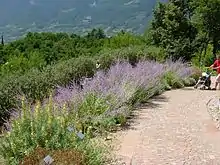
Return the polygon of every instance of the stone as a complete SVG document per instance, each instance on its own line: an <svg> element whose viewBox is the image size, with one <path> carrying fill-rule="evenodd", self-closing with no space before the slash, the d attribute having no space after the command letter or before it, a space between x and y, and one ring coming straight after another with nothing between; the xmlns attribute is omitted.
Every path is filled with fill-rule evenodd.
<svg viewBox="0 0 220 165"><path fill-rule="evenodd" d="M51 165L53 162L54 161L51 156L50 157L49 155L45 157L44 160L45 164L47 165Z"/></svg>

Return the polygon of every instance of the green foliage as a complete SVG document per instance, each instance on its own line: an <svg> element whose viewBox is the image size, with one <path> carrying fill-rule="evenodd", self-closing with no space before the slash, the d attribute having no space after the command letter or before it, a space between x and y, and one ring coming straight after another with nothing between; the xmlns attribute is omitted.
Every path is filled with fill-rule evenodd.
<svg viewBox="0 0 220 165"><path fill-rule="evenodd" d="M129 101L130 104L134 106L134 105L142 103L144 103L150 99L148 98L150 98L156 94L158 92L156 92L158 88L158 86L156 85L147 89L140 88L136 90L134 94L130 100Z"/></svg>
<svg viewBox="0 0 220 165"><path fill-rule="evenodd" d="M44 32L42 33L33 33L29 32L24 38L10 43L0 47L1 56L1 60L2 66L0 66L0 73L2 77L9 74L18 74L22 75L31 69L36 69L41 70L48 65L52 65L72 58L76 58L84 56L89 56L94 57L102 51L107 49L110 50L117 49L130 46L139 45L145 45L145 41L144 37L125 32L121 32L111 38L107 38L103 30L99 29L94 29L89 31L87 35L83 36L75 35L77 34L57 33Z"/></svg>
<svg viewBox="0 0 220 165"><path fill-rule="evenodd" d="M140 36L139 36L129 33L121 32L119 33L113 37L107 39L104 46L108 47L109 48L117 49L118 48L127 47L131 45L141 45L146 41Z"/></svg>
<svg viewBox="0 0 220 165"><path fill-rule="evenodd" d="M140 46L131 46L119 49L109 50L107 49L100 52L99 58L102 65L100 66L103 66L103 69L107 68L117 60L121 59L124 60L124 59L128 60L131 64L135 64L136 63L140 60L156 60L162 62L165 60L164 54L164 50L163 49L158 47L152 46L138 45Z"/></svg>
<svg viewBox="0 0 220 165"><path fill-rule="evenodd" d="M210 65L215 58L216 53L220 50L220 32L219 34L220 21L219 17L220 13L220 0L172 0L166 3L159 3L154 11L154 18L149 29L146 34L147 34L148 40L150 40L153 45L159 46L164 48L166 53L166 57L177 59L181 58L188 61L193 58L193 62L197 65Z"/></svg>
<svg viewBox="0 0 220 165"><path fill-rule="evenodd" d="M1 66L1 70L0 73L2 77L7 76L9 74L24 73L30 70L30 69L37 68L40 70L47 65L42 55L37 52L32 52L28 58L24 57L25 56L21 54L20 56L12 56L6 63Z"/></svg>
<svg viewBox="0 0 220 165"><path fill-rule="evenodd" d="M102 39L106 38L106 36L103 30L99 28L100 29L94 29L90 32L88 33L86 37L89 39Z"/></svg>
<svg viewBox="0 0 220 165"><path fill-rule="evenodd" d="M47 65L55 63L60 60L65 60L74 57L78 57L82 55L89 55L97 53L99 51L103 44L103 38L87 38L87 36L83 37L73 34L69 35L66 33L51 33L47 32L49 33L28 33L26 37L22 39L12 42L6 45L3 50L4 54L5 60L8 61L15 56L19 57L23 56L31 60L34 58L36 59L36 56L42 60L43 57L44 61ZM42 63L39 63L39 67L41 67Z"/></svg>
<svg viewBox="0 0 220 165"><path fill-rule="evenodd" d="M202 53L198 52L192 60L193 64L197 66L211 66L212 63L213 65L213 52L212 54L213 46L210 44L209 44L206 49L207 50L202 51Z"/></svg>
<svg viewBox="0 0 220 165"><path fill-rule="evenodd" d="M61 111L52 104L54 103L50 100L46 106L42 106L38 101L34 113L31 109L29 105L25 104L23 99L21 112L21 116L15 120L12 121L12 131L5 136L2 140L0 147L0 153L4 158L8 164L17 164L22 161L24 157L29 155L36 149L40 147L45 149L54 150L69 149L82 154L81 163L93 165L100 164L104 161L104 157L99 155L101 155L103 150L99 150L99 147L94 148L93 144L90 140L86 138L82 141L78 138L74 131L70 132L67 128L72 125L70 119L64 104Z"/></svg>
<svg viewBox="0 0 220 165"><path fill-rule="evenodd" d="M219 19L220 11L220 1L218 0L197 0L199 1L194 1L194 6L196 6L196 11L194 16L195 18L195 23L196 23L198 28L208 34L208 40L212 42L213 46L213 52L214 56L216 53L220 48L220 43L219 45L220 37L220 17Z"/></svg>
<svg viewBox="0 0 220 165"><path fill-rule="evenodd" d="M154 45L160 46L164 48L166 53L166 57L171 58L175 60L181 58L187 61L191 60L195 51L196 51L194 44L195 44L194 41L196 37L197 31L197 30L192 24L190 20L192 11L191 10L190 1L187 1L180 0L176 1L170 1L167 3L158 3L158 5L154 12L154 18L152 22L151 31L151 35L150 36L152 41Z"/></svg>
<svg viewBox="0 0 220 165"><path fill-rule="evenodd" d="M191 77L187 79L184 79L183 81L185 86L189 86L188 87L196 84L197 81L192 77Z"/></svg>
<svg viewBox="0 0 220 165"><path fill-rule="evenodd" d="M114 106L114 101L111 97L111 96L104 97L97 95L99 94L92 93L88 93L83 100L77 100L77 105L76 107L75 102L72 102L70 108L71 112L70 114L71 118L71 122L75 123L78 129L82 130L82 132L87 134L89 138L90 137L94 137L95 135L105 133L106 130L111 130L116 125L118 120L121 122L119 123L123 122L121 116L108 116L103 114L107 113L110 109L111 108L110 104Z"/></svg>
<svg viewBox="0 0 220 165"><path fill-rule="evenodd" d="M175 88L180 88L184 87L184 83L183 80L180 79L175 73L171 72L167 72L164 77L164 79L165 83L171 87L172 88L177 89Z"/></svg>
<svg viewBox="0 0 220 165"><path fill-rule="evenodd" d="M107 111L110 107L111 106L107 106L106 102L108 101L103 98L100 98L94 94L90 93L92 94L88 94L83 101L79 106L77 110L77 117L82 118L85 116L89 116L91 117L98 116L102 114Z"/></svg>
<svg viewBox="0 0 220 165"><path fill-rule="evenodd" d="M63 61L55 65L47 67L41 71L39 70L32 70L28 72L24 75L16 75L8 76L0 81L0 114L2 118L7 118L10 109L15 108L20 105L20 100L19 96L24 95L31 101L37 100L41 100L47 97L51 91L52 92L55 87L59 85L64 85L68 84L71 80L77 80L82 77L90 77L94 74L95 68L95 63L92 59L88 58L74 58L67 61Z"/></svg>

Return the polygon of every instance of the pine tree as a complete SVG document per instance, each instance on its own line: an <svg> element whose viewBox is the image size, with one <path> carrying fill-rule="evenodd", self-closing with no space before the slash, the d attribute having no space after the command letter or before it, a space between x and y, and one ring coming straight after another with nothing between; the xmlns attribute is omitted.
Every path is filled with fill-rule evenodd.
<svg viewBox="0 0 220 165"><path fill-rule="evenodd" d="M4 38L2 34L1 39L1 43L4 47Z"/></svg>

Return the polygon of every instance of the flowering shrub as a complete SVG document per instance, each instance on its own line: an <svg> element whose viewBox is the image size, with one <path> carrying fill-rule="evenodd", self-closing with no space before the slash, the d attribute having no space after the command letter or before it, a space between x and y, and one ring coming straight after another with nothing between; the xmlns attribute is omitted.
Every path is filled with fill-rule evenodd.
<svg viewBox="0 0 220 165"><path fill-rule="evenodd" d="M63 151L73 155L67 158L72 161L71 157L77 156L81 159L76 161L88 164L100 164L105 158L101 156L103 152L99 149L93 147L90 138L99 134L114 129L117 124L124 125L131 112L132 108L138 104L146 101L151 97L169 88L174 88L183 87L187 81L189 86L193 81L188 81L193 72L192 68L187 67L180 61L176 62L168 61L162 64L152 61L141 61L134 67L125 61L118 61L115 65L111 66L109 70L99 71L94 75L92 79L82 79L83 89L82 89L74 83L72 83L64 87L58 87L54 96L45 101L43 105L38 102L34 107L30 107L22 101L21 113L17 120L13 120L12 125L8 125L10 132L4 137L0 147L0 152L9 164L22 162L27 164L31 162L39 162L45 154L52 150L51 154L58 155ZM69 131L69 126L74 126L75 130L79 131L86 135L84 140L81 142L74 132ZM57 162L62 161L65 157L61 157ZM37 158L33 156L34 154Z"/></svg>
<svg viewBox="0 0 220 165"><path fill-rule="evenodd" d="M107 72L99 71L94 75L93 79L84 79L82 82L83 86L82 90L73 83L66 87L59 87L54 98L55 103L59 105L66 103L69 110L74 115L73 120L80 120L86 132L88 127L92 127L97 130L100 126L104 127L104 130L112 128L117 124L125 124L127 118L130 114L131 107L139 103L145 102L151 97L169 88L177 88L182 87L185 85L192 85L193 81L189 81L189 79L192 74L192 68L187 67L180 61L176 62L168 61L166 63L162 64L152 61L142 61L136 64L136 67L132 67L127 61L121 61L110 67L110 68Z"/></svg>
<svg viewBox="0 0 220 165"><path fill-rule="evenodd" d="M13 109L19 107L21 103L20 99L20 95L24 95L29 101L42 100L49 97L50 92L55 89L57 85L63 85L68 84L72 79L77 80L84 76L92 76L94 73L95 63L92 58L78 57L80 58L74 58L64 61L62 61L54 65L49 66L45 67L42 71L33 69L23 75L16 75L18 74L9 75L4 78L0 79L0 127L4 123L4 119L8 119L12 108Z"/></svg>
<svg viewBox="0 0 220 165"><path fill-rule="evenodd" d="M86 136L82 141L76 134L80 128L76 125L72 126L72 123L70 123L70 119L67 111L65 105L62 106L62 109L57 108L50 99L47 105L41 106L39 102L37 104L33 109L22 101L22 105L21 112L17 118L18 119L12 121L11 127L11 131L6 134L2 139L0 146L0 155L4 157L8 164L18 164L23 162L27 164L31 162L35 162L35 164L40 164L40 161L49 154L52 149L53 155L56 156L57 154L63 157L54 157L56 162L58 162L68 157L69 161L71 161L70 157L75 157L77 158L76 162L81 162L77 165L84 164L88 164L93 165L100 164L103 160L101 156L99 156L102 152L96 149ZM42 148L46 153L42 155L38 150ZM61 151L65 152L70 156L59 154ZM24 156L26 158L23 160Z"/></svg>

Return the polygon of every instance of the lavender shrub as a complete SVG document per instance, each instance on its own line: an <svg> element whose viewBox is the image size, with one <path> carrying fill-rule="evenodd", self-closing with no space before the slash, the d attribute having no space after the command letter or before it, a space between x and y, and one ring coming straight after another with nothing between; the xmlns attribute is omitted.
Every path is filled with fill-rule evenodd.
<svg viewBox="0 0 220 165"><path fill-rule="evenodd" d="M186 66L188 65L184 63L180 60L174 62L171 60L167 60L165 65L167 66L166 72L167 71L169 71L175 73L178 77L179 78L183 79L187 78L191 75L193 74L193 68Z"/></svg>
<svg viewBox="0 0 220 165"><path fill-rule="evenodd" d="M167 72L172 72L176 74L179 79L185 79L190 76L192 72L191 68L186 67L181 61L173 62L168 60L165 64L161 64L153 61L140 61L134 69L128 62L117 62L115 65L111 66L107 73L102 71L98 71L91 80L86 79L82 82L83 86L83 90L78 89L74 84L71 84L67 87L60 87L57 89L57 93L54 99L57 104L61 105L67 103L68 107L71 111L82 114L78 117L86 118L89 116L91 120L97 120L98 116L102 121L103 117L116 117L121 115L127 117L129 114L129 110L128 105L137 103L144 99L147 99L151 97L159 90L163 87L161 80ZM100 107L105 109L104 111L100 111Z"/></svg>

